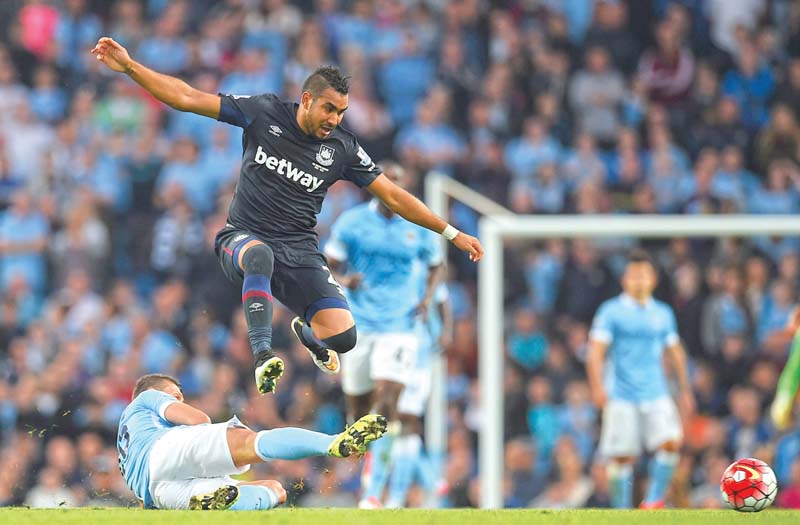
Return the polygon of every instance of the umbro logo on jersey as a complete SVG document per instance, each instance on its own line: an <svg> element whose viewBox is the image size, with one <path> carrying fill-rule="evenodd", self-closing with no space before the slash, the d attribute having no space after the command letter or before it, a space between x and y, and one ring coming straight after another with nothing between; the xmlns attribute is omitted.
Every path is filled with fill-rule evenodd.
<svg viewBox="0 0 800 525"><path fill-rule="evenodd" d="M268 155L261 146L258 146L254 159L257 164L261 164L270 170L291 180L306 188L307 192L311 193L318 189L324 182L324 180L312 175L293 166L292 162L285 159Z"/></svg>
<svg viewBox="0 0 800 525"><path fill-rule="evenodd" d="M264 307L263 303L258 302L250 303L249 308L248 308L250 312L254 312L263 311Z"/></svg>
<svg viewBox="0 0 800 525"><path fill-rule="evenodd" d="M282 129L279 127L275 125L270 125L269 128L269 133L279 138L282 134Z"/></svg>

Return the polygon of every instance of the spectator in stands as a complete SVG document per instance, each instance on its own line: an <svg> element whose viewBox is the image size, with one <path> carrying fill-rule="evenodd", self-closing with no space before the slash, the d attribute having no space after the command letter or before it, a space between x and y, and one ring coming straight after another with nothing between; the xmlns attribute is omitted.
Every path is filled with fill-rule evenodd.
<svg viewBox="0 0 800 525"><path fill-rule="evenodd" d="M737 68L726 73L722 82L723 93L737 101L742 115L742 122L751 134L768 121L768 113L767 104L775 89L775 80L769 65L764 62L757 49L752 43L746 43L739 48L737 55Z"/></svg>
<svg viewBox="0 0 800 525"><path fill-rule="evenodd" d="M86 52L93 44L102 30L101 22L98 16L91 12L85 0L66 0L62 10L59 14L54 36L54 43L57 47L57 58L59 66L75 72L84 72L90 62Z"/></svg>
<svg viewBox="0 0 800 525"><path fill-rule="evenodd" d="M614 65L626 74L632 73L635 69L638 58L638 51L640 47L633 33L626 27L629 21L627 4L616 0L599 0L595 5L595 16L586 36L584 45L586 48L597 46L608 49L611 55Z"/></svg>
<svg viewBox="0 0 800 525"><path fill-rule="evenodd" d="M585 69L577 71L570 84L570 91L569 96L572 109L578 118L578 129L607 144L613 141L620 125L619 107L625 92L624 80L620 72L611 67L609 53L603 47L592 47L587 50L585 57Z"/></svg>
<svg viewBox="0 0 800 525"><path fill-rule="evenodd" d="M556 307L557 311L570 318L589 323L597 307L602 301L611 296L616 286L610 272L604 264L591 241L584 239L577 239L572 242L569 260L565 266L560 285Z"/></svg>
<svg viewBox="0 0 800 525"><path fill-rule="evenodd" d="M557 162L561 154L561 147L548 133L543 121L535 117L531 117L525 120L523 136L509 141L505 149L505 162L517 180L529 180L534 175L541 164Z"/></svg>
<svg viewBox="0 0 800 525"><path fill-rule="evenodd" d="M378 74L378 84L383 100L391 101L391 105L387 107L395 123L400 126L410 123L416 113L415 108L417 102L423 98L435 79L435 65L424 53L416 36L411 31L405 31L402 46L398 55L387 60L381 67Z"/></svg>
<svg viewBox="0 0 800 525"><path fill-rule="evenodd" d="M648 92L650 101L654 103L671 106L685 102L689 96L695 73L695 63L691 51L682 45L678 28L672 23L668 21L662 21L656 27L655 34L657 49L643 54L639 64L638 75Z"/></svg>
<svg viewBox="0 0 800 525"><path fill-rule="evenodd" d="M771 437L773 431L767 422L762 419L762 413L760 409L760 400L756 391L750 387L736 386L729 392L729 403L731 414L728 419L728 439L727 448L732 458L753 457L761 443L766 443Z"/></svg>
<svg viewBox="0 0 800 525"><path fill-rule="evenodd" d="M466 155L465 144L457 132L447 124L447 115L451 102L450 94L443 88L432 90L428 97L419 106L416 111L416 119L413 123L401 129L395 140L395 149L404 163L415 169L426 171L433 169L444 170L452 173L453 166L463 160Z"/></svg>
<svg viewBox="0 0 800 525"><path fill-rule="evenodd" d="M800 176L798 169L791 161L783 160L775 160L769 165L764 186L758 188L750 194L748 202L748 212L753 213L775 213L792 214L798 211L797 186Z"/></svg>
<svg viewBox="0 0 800 525"><path fill-rule="evenodd" d="M762 170L767 169L774 160L790 160L796 163L800 163L800 127L790 106L779 104L773 108L769 124L760 130L756 143L756 159L758 167Z"/></svg>
<svg viewBox="0 0 800 525"><path fill-rule="evenodd" d="M156 20L154 35L143 40L137 52L142 62L166 74L175 74L185 70L190 64L190 55L188 45L181 37L185 27L187 4L180 2L168 4Z"/></svg>
<svg viewBox="0 0 800 525"><path fill-rule="evenodd" d="M530 501L540 494L546 485L542 477L537 474L536 448L530 440L522 438L518 438L508 442L505 452L505 473L510 487L505 497L504 506L514 508L526 507Z"/></svg>
<svg viewBox="0 0 800 525"><path fill-rule="evenodd" d="M551 485L538 497L531 502L531 507L540 508L579 508L584 506L591 495L593 488L592 480L583 473L582 462L574 444L568 437L561 437L558 442L555 453L556 472L557 482Z"/></svg>
<svg viewBox="0 0 800 525"><path fill-rule="evenodd" d="M17 275L22 276L32 289L38 293L43 292L47 281L44 253L49 233L49 225L44 215L36 209L32 196L26 190L20 190L12 196L12 206L0 215L0 259L2 263L0 267L0 283L5 289Z"/></svg>
<svg viewBox="0 0 800 525"><path fill-rule="evenodd" d="M703 309L702 320L702 335L704 348L713 355L720 352L725 337L731 335L748 337L751 329L751 319L743 298L743 287L742 276L739 268L735 266L730 266L724 269L722 276L722 288L707 299Z"/></svg>

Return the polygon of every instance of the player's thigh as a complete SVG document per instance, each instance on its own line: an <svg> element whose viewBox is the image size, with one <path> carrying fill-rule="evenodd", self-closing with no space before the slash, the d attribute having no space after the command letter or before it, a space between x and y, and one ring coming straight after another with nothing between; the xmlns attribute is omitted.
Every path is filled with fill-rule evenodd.
<svg viewBox="0 0 800 525"><path fill-rule="evenodd" d="M672 442L680 443L683 439L682 423L675 403L671 397L664 397L655 400L642 403L640 407L643 433L647 450L652 452L667 443Z"/></svg>
<svg viewBox="0 0 800 525"><path fill-rule="evenodd" d="M430 367L417 367L412 373L409 381L406 385L401 394L398 401L398 413L402 415L406 414L417 417L423 417L431 389L432 373Z"/></svg>
<svg viewBox="0 0 800 525"><path fill-rule="evenodd" d="M151 483L203 477L217 477L245 472L250 466L235 467L227 439L227 431L232 422L222 423L175 427L165 434L153 445L149 457Z"/></svg>
<svg viewBox="0 0 800 525"><path fill-rule="evenodd" d="M419 341L415 333L392 333L388 334L376 334L375 345L370 357L370 373L373 380L389 381L405 385L409 383L416 364Z"/></svg>
<svg viewBox="0 0 800 525"><path fill-rule="evenodd" d="M198 478L157 482L151 485L151 494L156 507L160 509L172 509L185 510L189 508L189 501L192 496L197 496L210 493L225 485L239 485L238 481L233 479L228 476L214 477Z"/></svg>
<svg viewBox="0 0 800 525"><path fill-rule="evenodd" d="M603 410L600 442L599 446L600 454L605 458L634 457L641 455L641 433L640 422L637 407L634 403L620 400L609 400Z"/></svg>
<svg viewBox="0 0 800 525"><path fill-rule="evenodd" d="M359 337L354 349L344 354L340 354L342 390L347 396L361 396L370 392L373 390L374 384L370 372L371 355L375 346L376 334L364 334Z"/></svg>
<svg viewBox="0 0 800 525"><path fill-rule="evenodd" d="M277 261L272 280L272 289L275 297L306 322L310 322L317 337L323 339L346 331L355 324L342 288L335 280L320 255L316 266L292 267ZM317 260L316 256L308 258L312 261Z"/></svg>

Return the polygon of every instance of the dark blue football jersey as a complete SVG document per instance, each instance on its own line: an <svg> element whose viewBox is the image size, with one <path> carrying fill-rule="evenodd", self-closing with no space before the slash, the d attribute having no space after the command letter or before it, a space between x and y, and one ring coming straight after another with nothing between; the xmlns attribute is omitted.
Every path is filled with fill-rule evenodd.
<svg viewBox="0 0 800 525"><path fill-rule="evenodd" d="M339 126L326 139L318 139L305 134L296 121L297 104L282 101L272 93L253 96L222 95L219 120L243 128L243 155L240 176L229 210L228 223L237 228L255 233L265 240L316 246L317 236L314 227L328 188L339 179L346 179L363 188L373 182L382 171L359 145L355 135Z"/></svg>

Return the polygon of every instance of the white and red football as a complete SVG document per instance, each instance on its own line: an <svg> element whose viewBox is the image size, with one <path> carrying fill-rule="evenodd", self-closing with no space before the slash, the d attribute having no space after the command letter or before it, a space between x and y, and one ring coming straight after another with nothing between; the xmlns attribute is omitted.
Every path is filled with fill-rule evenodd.
<svg viewBox="0 0 800 525"><path fill-rule="evenodd" d="M760 460L752 458L744 458L736 461L726 468L721 480L721 492L722 498L729 507L741 512L758 512L770 506L775 500L778 489L776 477L770 466L766 463Z"/></svg>

